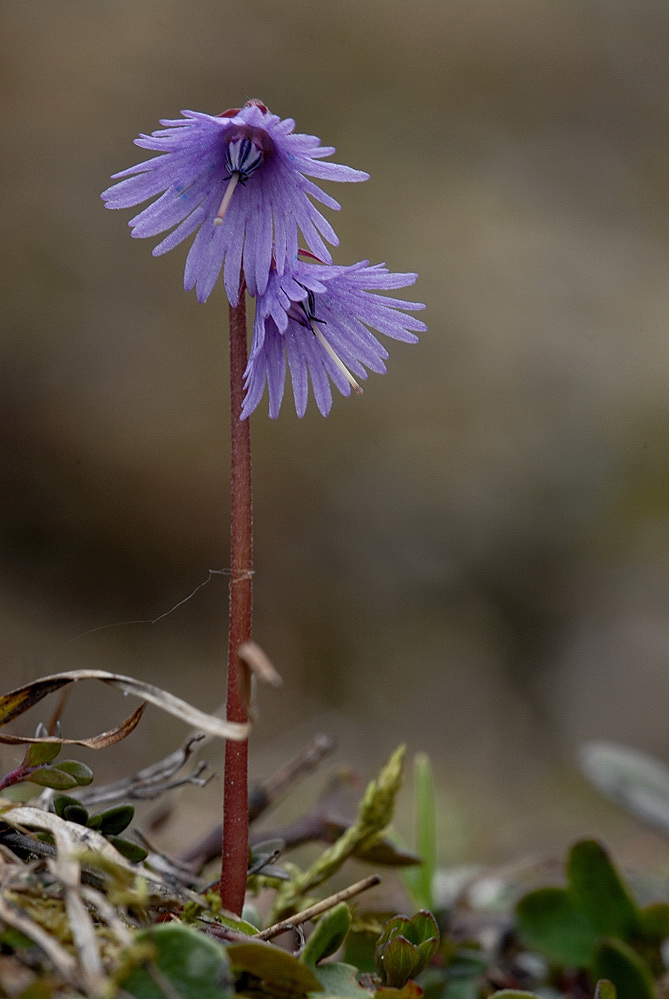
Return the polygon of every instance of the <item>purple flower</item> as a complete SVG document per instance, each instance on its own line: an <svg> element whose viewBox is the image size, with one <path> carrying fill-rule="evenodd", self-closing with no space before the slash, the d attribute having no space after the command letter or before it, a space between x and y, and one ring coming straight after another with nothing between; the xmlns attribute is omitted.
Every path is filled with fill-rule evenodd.
<svg viewBox="0 0 669 999"><path fill-rule="evenodd" d="M316 403L323 417L328 414L332 403L330 379L343 395L363 391L355 378L366 379L366 368L384 374L387 351L367 326L398 340L416 342L416 333L427 330L424 323L399 311L424 309L424 305L381 295L376 292L410 286L418 275L411 273L391 274L383 264L371 266L367 260L348 267L298 262L282 274L272 270L266 291L257 299L252 347L245 375L245 396L241 418L247 418L259 404L267 382L269 397L269 414L272 419L278 416L283 396L287 362L290 372L297 415L302 418L306 410L310 379Z"/></svg>
<svg viewBox="0 0 669 999"><path fill-rule="evenodd" d="M272 264L283 275L287 261L297 258L298 226L312 251L323 260L332 260L323 238L333 245L339 243L332 227L309 197L335 210L341 206L307 177L341 181L363 181L369 174L341 165L321 161L333 153L335 148L321 146L318 137L293 132L295 121L272 115L262 103L253 100L241 109L232 109L219 116L183 110L184 119L160 121L166 127L134 140L137 145L163 153L112 176L117 182L101 194L108 208L124 208L160 196L130 221L133 237L148 237L172 230L153 250L154 256L167 252L197 230L186 260L184 284L187 291L196 286L197 299L203 303L211 292L223 265L226 294L232 306L238 302L241 268L251 295L265 293Z"/></svg>

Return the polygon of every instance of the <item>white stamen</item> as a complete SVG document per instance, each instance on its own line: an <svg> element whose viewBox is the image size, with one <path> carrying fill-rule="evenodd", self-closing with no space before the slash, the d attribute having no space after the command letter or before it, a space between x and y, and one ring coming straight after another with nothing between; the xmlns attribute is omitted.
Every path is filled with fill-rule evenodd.
<svg viewBox="0 0 669 999"><path fill-rule="evenodd" d="M231 176L226 189L216 216L214 220L214 225L221 225L235 189L239 180L240 176L239 172L234 172Z"/></svg>
<svg viewBox="0 0 669 999"><path fill-rule="evenodd" d="M353 389L358 394L363 394L363 389L359 384L331 346L313 320L311 320L310 325L317 339L345 377Z"/></svg>

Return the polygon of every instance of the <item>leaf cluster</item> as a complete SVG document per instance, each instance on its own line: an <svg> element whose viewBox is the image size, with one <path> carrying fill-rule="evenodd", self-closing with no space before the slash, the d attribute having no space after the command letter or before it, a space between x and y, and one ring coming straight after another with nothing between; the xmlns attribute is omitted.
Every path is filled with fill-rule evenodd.
<svg viewBox="0 0 669 999"><path fill-rule="evenodd" d="M62 794L56 796L53 803L56 814L67 821L73 822L99 832L127 859L133 863L140 862L148 856L148 851L137 844L119 835L128 827L134 816L134 806L127 804L119 805L90 816L87 808L77 799Z"/></svg>
<svg viewBox="0 0 669 999"><path fill-rule="evenodd" d="M618 999L652 999L656 995L654 980L664 969L660 951L661 942L669 935L669 904L661 903L640 907L603 846L595 840L588 839L576 843L569 852L566 866L567 882L566 887L545 887L526 894L519 902L516 909L518 935L525 944L543 953L553 965L588 970L594 979L610 979L616 988Z"/></svg>

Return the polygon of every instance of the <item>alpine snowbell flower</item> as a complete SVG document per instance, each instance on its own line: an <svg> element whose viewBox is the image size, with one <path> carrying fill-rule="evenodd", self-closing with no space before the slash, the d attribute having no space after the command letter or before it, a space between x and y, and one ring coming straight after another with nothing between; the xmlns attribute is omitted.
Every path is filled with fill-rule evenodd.
<svg viewBox="0 0 669 999"><path fill-rule="evenodd" d="M283 276L288 262L297 258L298 226L311 250L323 261L332 261L324 239L332 245L339 243L333 228L309 198L336 210L341 206L308 178L341 181L363 181L369 175L343 165L321 162L335 151L333 147L321 146L318 137L293 132L296 122L273 115L260 101L250 101L242 109L231 109L218 116L183 110L181 119L160 121L164 128L134 140L138 146L162 153L112 176L117 182L101 194L108 208L126 208L160 196L130 221L133 236L144 238L171 230L153 250L154 256L164 254L198 230L187 257L184 278L185 290L195 287L198 300L203 303L210 294L223 266L227 297L233 307L239 300L241 270L251 296L265 293L272 265Z"/></svg>
<svg viewBox="0 0 669 999"><path fill-rule="evenodd" d="M370 266L367 260L351 266L341 266L307 263L298 259L284 274L273 268L265 292L258 296L252 345L244 382L246 391L241 419L248 417L258 405L267 383L269 398L269 414L272 419L278 416L283 396L287 362L290 372L297 415L302 418L306 410L310 379L316 404L322 415L327 416L332 404L331 381L343 395L362 391L357 379L367 379L366 369L384 374L388 352L367 327L372 328L394 339L410 342L417 342L416 333L426 330L425 323L398 310L421 310L424 305L376 293L413 285L417 277L415 273L391 273L384 264Z"/></svg>

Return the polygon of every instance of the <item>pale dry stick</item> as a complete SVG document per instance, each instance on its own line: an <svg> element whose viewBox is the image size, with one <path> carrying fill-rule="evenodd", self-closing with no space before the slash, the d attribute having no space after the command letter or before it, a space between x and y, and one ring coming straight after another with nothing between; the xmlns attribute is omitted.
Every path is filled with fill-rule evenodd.
<svg viewBox="0 0 669 999"><path fill-rule="evenodd" d="M269 940L278 935L297 926L347 900L365 891L381 882L381 877L376 873L365 878L292 916L280 921L261 931L252 939L257 940Z"/></svg>
<svg viewBox="0 0 669 999"><path fill-rule="evenodd" d="M88 886L82 885L80 891L82 898L96 910L101 920L105 922L121 946L129 947L134 939L133 934L120 917L116 909L101 892Z"/></svg>
<svg viewBox="0 0 669 999"><path fill-rule="evenodd" d="M81 866L75 855L77 845L67 822L63 820L52 827L52 834L56 842L57 857L47 861L47 865L53 876L59 880L64 889L66 913L85 982L89 991L96 995L101 993L105 978L98 942L90 914L81 897Z"/></svg>

